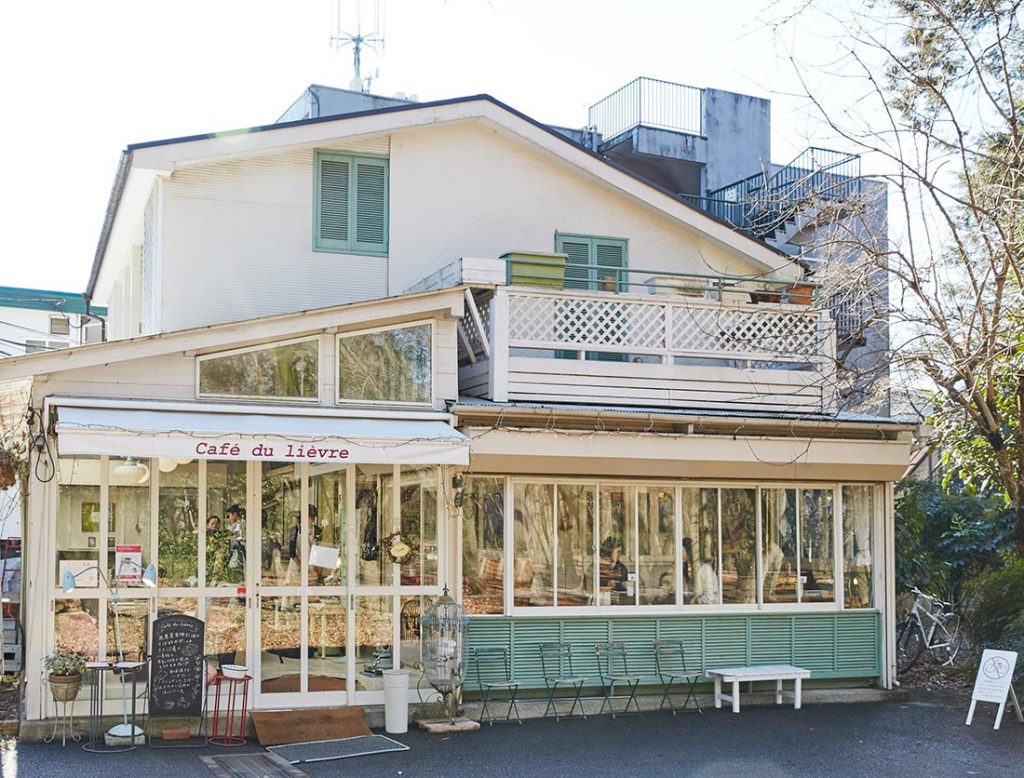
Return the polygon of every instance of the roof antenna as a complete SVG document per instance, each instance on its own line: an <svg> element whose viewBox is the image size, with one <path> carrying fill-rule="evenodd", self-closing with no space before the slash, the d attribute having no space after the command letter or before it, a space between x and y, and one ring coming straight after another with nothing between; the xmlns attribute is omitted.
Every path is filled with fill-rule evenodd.
<svg viewBox="0 0 1024 778"><path fill-rule="evenodd" d="M378 70L371 76L363 77L361 71L361 58L363 47L367 46L376 51L378 46L382 49L384 45L384 36L381 24L382 0L373 0L373 30L364 34L361 21L362 0L354 0L354 19L355 33L342 31L342 0L335 0L332 27L331 43L335 50L351 45L353 49L354 75L348 86L351 90L369 93L372 82L377 78Z"/></svg>

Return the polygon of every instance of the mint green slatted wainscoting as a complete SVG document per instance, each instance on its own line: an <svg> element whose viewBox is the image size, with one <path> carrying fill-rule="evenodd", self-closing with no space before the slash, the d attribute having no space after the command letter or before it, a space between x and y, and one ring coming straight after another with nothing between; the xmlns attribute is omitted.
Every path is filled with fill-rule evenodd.
<svg viewBox="0 0 1024 778"><path fill-rule="evenodd" d="M472 617L467 637L467 647L504 647L510 649L513 675L523 690L544 688L538 645L544 642L572 642L575 673L588 677L588 685L598 685L599 678L593 646L596 642L625 641L629 655L631 672L642 674L645 685L657 682L651 642L658 639L679 639L685 642L688 669L765 664L791 664L812 670L812 680L871 679L881 676L880 648L881 636L880 613L870 610L799 614L537 617ZM478 688L471 659L467 660L467 692Z"/></svg>

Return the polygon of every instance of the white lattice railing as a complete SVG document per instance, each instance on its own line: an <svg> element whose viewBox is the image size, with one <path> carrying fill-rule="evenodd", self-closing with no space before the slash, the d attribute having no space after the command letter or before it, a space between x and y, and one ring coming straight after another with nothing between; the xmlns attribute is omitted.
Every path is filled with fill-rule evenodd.
<svg viewBox="0 0 1024 778"><path fill-rule="evenodd" d="M484 351L483 344L483 339L472 317L466 316L462 321L469 344L472 348L475 355L482 355ZM476 297L476 303L481 323L485 331L488 331L490 326L490 298L484 298Z"/></svg>
<svg viewBox="0 0 1024 778"><path fill-rule="evenodd" d="M508 291L508 347L658 356L664 364L672 364L675 357L714 358L755 361L771 368L772 363L826 363L834 357L833 327L827 312L799 306L737 304L698 301L665 301L641 296L597 294L565 290L545 292Z"/></svg>

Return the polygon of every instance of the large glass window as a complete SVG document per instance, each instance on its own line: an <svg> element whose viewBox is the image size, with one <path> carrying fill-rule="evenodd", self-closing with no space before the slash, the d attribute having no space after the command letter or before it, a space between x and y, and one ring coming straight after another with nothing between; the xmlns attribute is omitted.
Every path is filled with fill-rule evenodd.
<svg viewBox="0 0 1024 778"><path fill-rule="evenodd" d="M863 608L872 606L872 577L873 573L872 530L874 519L874 501L875 487L868 485L849 485L842 488L843 520L844 591L844 608Z"/></svg>
<svg viewBox="0 0 1024 778"><path fill-rule="evenodd" d="M157 526L159 550L159 586L194 587L198 585L198 541L200 532L204 531L203 523L198 515L199 491L199 462L161 458L157 460L159 471L158 522Z"/></svg>
<svg viewBox="0 0 1024 778"><path fill-rule="evenodd" d="M347 466L328 464L310 464L310 506L309 504L310 526L305 543L310 547L309 586L332 586L343 585L347 582L346 551L347 517L346 510Z"/></svg>
<svg viewBox="0 0 1024 778"><path fill-rule="evenodd" d="M463 604L469 614L499 614L503 613L504 571L504 546L505 478L467 477L464 482L463 503L462 561L463 571Z"/></svg>
<svg viewBox="0 0 1024 778"><path fill-rule="evenodd" d="M717 488L693 488L683 487L681 491L683 522L683 533L681 559L683 586L683 604L707 605L721 603L721 592L719 572L718 531L719 496Z"/></svg>
<svg viewBox="0 0 1024 778"><path fill-rule="evenodd" d="M727 604L733 603L748 604L756 602L756 489L721 489L722 587L722 603Z"/></svg>
<svg viewBox="0 0 1024 778"><path fill-rule="evenodd" d="M645 486L636 488L637 501L639 604L675 604L675 566L676 554L675 531L675 489L670 486Z"/></svg>
<svg viewBox="0 0 1024 778"><path fill-rule="evenodd" d="M803 560L801 564L801 601L833 601L835 593L834 560L833 507L834 492L830 489L801 489L801 525L800 544Z"/></svg>
<svg viewBox="0 0 1024 778"><path fill-rule="evenodd" d="M338 358L338 402L424 404L432 404L432 325L427 323L340 335L337 340Z"/></svg>
<svg viewBox="0 0 1024 778"><path fill-rule="evenodd" d="M411 467L401 466L400 537L395 539L402 542L411 549L407 559L401 563L401 583L407 585L436 585L438 570L437 471L434 467ZM399 550L393 543L391 548Z"/></svg>
<svg viewBox="0 0 1024 778"><path fill-rule="evenodd" d="M152 476L150 460L120 459L111 458L109 462L110 484L109 488L107 569L110 581L126 585L140 584L143 570L150 563L151 492Z"/></svg>
<svg viewBox="0 0 1024 778"><path fill-rule="evenodd" d="M763 520L762 541L763 577L763 597L765 603L790 603L798 601L798 583L800 567L797 525L796 489L764 489L762 493L762 514Z"/></svg>
<svg viewBox="0 0 1024 778"><path fill-rule="evenodd" d="M233 461L211 461L206 462L207 479L206 532L206 585L211 587L234 586L243 581L246 553L246 463Z"/></svg>
<svg viewBox="0 0 1024 778"><path fill-rule="evenodd" d="M559 484L556 491L557 507L557 574L558 606L589 605L593 602L594 580L594 534L595 490L592 484Z"/></svg>
<svg viewBox="0 0 1024 778"><path fill-rule="evenodd" d="M200 397L218 397L305 400L317 400L319 396L319 337L270 346L263 346L198 357L198 393Z"/></svg>
<svg viewBox="0 0 1024 778"><path fill-rule="evenodd" d="M554 504L554 484L516 483L513 490L514 512L514 547L515 551L513 577L514 587L514 601L517 606L550 606L554 604L554 546L555 540L553 530Z"/></svg>
<svg viewBox="0 0 1024 778"><path fill-rule="evenodd" d="M599 533L601 540L599 549L600 593L599 601L603 605L621 606L636 604L635 582L636 538L634 519L634 492L630 487L623 485L602 485L600 489L600 528Z"/></svg>
<svg viewBox="0 0 1024 778"><path fill-rule="evenodd" d="M57 559L56 584L60 585L63 574L68 571L78 576L76 585L80 588L99 588L99 579L96 569L100 559L100 548L107 531L101 511L100 489L101 477L101 461L99 457L63 457L58 460L58 505L56 541Z"/></svg>

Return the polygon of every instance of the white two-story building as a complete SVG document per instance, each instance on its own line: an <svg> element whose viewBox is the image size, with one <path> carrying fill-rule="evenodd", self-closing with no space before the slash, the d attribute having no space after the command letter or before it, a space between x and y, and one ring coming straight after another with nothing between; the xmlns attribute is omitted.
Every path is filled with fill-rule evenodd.
<svg viewBox="0 0 1024 778"><path fill-rule="evenodd" d="M381 703L383 667L420 668L418 615L447 586L470 612L469 645L507 646L523 688L543 688L538 645L548 640L573 643L581 672L597 683L594 642L622 639L651 680L651 640L681 637L694 667L787 662L812 669L811 684L888 687L893 681L893 482L906 469L913 425L836 412L833 325L793 260L486 95L132 145L122 158L87 295L108 307L111 342L0 361L0 380L32 376L31 403L38 413L26 541L28 719L52 716L38 663L55 646L106 657L114 654L116 608L125 654L146 655L150 620L175 611L203 618L210 662L233 660L250 667L254 708ZM158 569L157 590L118 581L117 558L128 553ZM105 569L121 597L87 574L70 594L60 587L63 574ZM110 682L107 705L119 711L120 690Z"/></svg>

